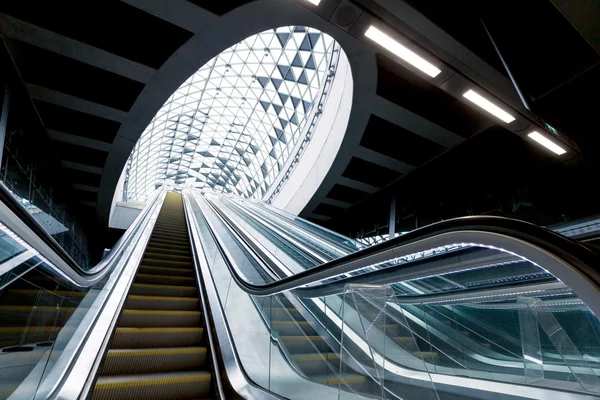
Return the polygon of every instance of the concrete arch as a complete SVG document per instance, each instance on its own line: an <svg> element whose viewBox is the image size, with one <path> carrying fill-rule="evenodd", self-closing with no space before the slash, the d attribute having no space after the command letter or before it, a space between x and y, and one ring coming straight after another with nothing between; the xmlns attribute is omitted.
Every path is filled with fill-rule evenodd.
<svg viewBox="0 0 600 400"><path fill-rule="evenodd" d="M344 157L344 147L358 144L369 118L377 81L377 71L374 50L339 28L294 1L268 0L259 0L240 7L220 17L214 17L200 29L167 60L154 74L136 100L122 124L113 143L113 150L109 153L101 179L98 197L97 213L103 223L107 223L114 193L124 166L133 148L143 131L170 95L192 74L224 49L256 33L281 26L290 25L309 26L328 34L339 43L348 58L352 71L354 82L352 109L346 134L331 169L341 173L351 156Z"/></svg>

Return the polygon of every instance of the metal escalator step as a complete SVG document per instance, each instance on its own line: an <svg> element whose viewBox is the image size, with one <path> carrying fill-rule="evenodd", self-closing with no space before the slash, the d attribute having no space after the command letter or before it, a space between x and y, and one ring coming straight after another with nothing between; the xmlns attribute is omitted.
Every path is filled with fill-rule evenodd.
<svg viewBox="0 0 600 400"><path fill-rule="evenodd" d="M155 259L162 259L185 261L191 261L191 258L192 260L191 254L180 255L176 254L172 254L157 252L153 252L146 250L145 255L144 253L144 258Z"/></svg>
<svg viewBox="0 0 600 400"><path fill-rule="evenodd" d="M125 309L152 310L197 310L198 306L198 297L178 297L156 296L151 296L129 295L126 300L125 305Z"/></svg>
<svg viewBox="0 0 600 400"><path fill-rule="evenodd" d="M158 232L153 232L151 236L151 238L161 240L168 240L178 242L184 242L189 241L189 236L187 235L182 235L170 233Z"/></svg>
<svg viewBox="0 0 600 400"><path fill-rule="evenodd" d="M299 321L289 320L287 321L271 321L271 327L273 331L278 333L283 336L288 336L306 334L315 334L314 330L310 324L306 321Z"/></svg>
<svg viewBox="0 0 600 400"><path fill-rule="evenodd" d="M155 259L147 257L142 258L142 264L146 266L170 266L183 268L186 267L192 267L193 265L192 261L165 260L161 259Z"/></svg>
<svg viewBox="0 0 600 400"><path fill-rule="evenodd" d="M150 284L134 283L130 292L130 294L139 295L151 295L164 296L187 297L195 296L197 293L195 286L164 285L156 284Z"/></svg>
<svg viewBox="0 0 600 400"><path fill-rule="evenodd" d="M201 321L201 311L184 311L162 310L150 310L124 309L119 320L119 326L124 327L196 327L200 325Z"/></svg>
<svg viewBox="0 0 600 400"><path fill-rule="evenodd" d="M188 232L187 229L179 227L171 227L155 226L153 233L178 234L176 235L187 236L188 236Z"/></svg>
<svg viewBox="0 0 600 400"><path fill-rule="evenodd" d="M152 236L156 236L175 237L185 239L189 238L189 236L186 231L178 231L174 229L165 229L155 228L152 232Z"/></svg>
<svg viewBox="0 0 600 400"><path fill-rule="evenodd" d="M415 343L415 339L412 337L393 337L394 341L405 344L410 343Z"/></svg>
<svg viewBox="0 0 600 400"><path fill-rule="evenodd" d="M179 372L152 374L119 376L101 377L97 379L92 399L95 400L114 400L118 399L139 400L145 400L149 399L158 400L174 400L205 397L208 393L210 384L211 376L210 372L200 371L195 372Z"/></svg>
<svg viewBox="0 0 600 400"><path fill-rule="evenodd" d="M366 376L355 374L345 374L339 375L335 375L318 378L319 381L327 385L334 386L340 385L340 383L343 385L361 384L366 382L367 380Z"/></svg>
<svg viewBox="0 0 600 400"><path fill-rule="evenodd" d="M146 328L128 327L117 327L111 345L112 349L148 348L163 347L180 347L199 346L201 343L204 329L197 327L179 327L175 328L169 327L163 327L159 328L153 327Z"/></svg>
<svg viewBox="0 0 600 400"><path fill-rule="evenodd" d="M53 326L16 326L12 327L2 326L0 329L0 348L11 346L35 344L41 342L54 341L56 337L62 330L74 332L74 328L68 328Z"/></svg>
<svg viewBox="0 0 600 400"><path fill-rule="evenodd" d="M336 361L340 359L340 355L337 353L314 353L310 354L296 354L291 357L296 361L318 361L323 360L323 361L327 360Z"/></svg>
<svg viewBox="0 0 600 400"><path fill-rule="evenodd" d="M157 227L155 226L152 233L155 234L164 234L168 236L171 235L186 237L189 237L188 233L186 229L171 228L167 228Z"/></svg>
<svg viewBox="0 0 600 400"><path fill-rule="evenodd" d="M164 283L171 285L184 285L188 286L195 283L195 278L191 277L187 277L173 276L161 275L149 274L137 273L135 279L135 283L156 284Z"/></svg>
<svg viewBox="0 0 600 400"><path fill-rule="evenodd" d="M334 373L339 373L340 369L340 358L339 354L333 353L314 353L310 354L295 354L291 356L299 369L307 375L322 375Z"/></svg>
<svg viewBox="0 0 600 400"><path fill-rule="evenodd" d="M151 252L154 253L158 252L162 254L187 255L191 253L187 250L179 250L172 248L168 246L151 246L149 245L146 249L147 252Z"/></svg>
<svg viewBox="0 0 600 400"><path fill-rule="evenodd" d="M187 240L184 242L173 242L161 240L157 240L151 239L148 244L148 246L161 248L160 252L165 250L163 249L172 250L176 250L180 251L191 252L189 245L189 241Z"/></svg>
<svg viewBox="0 0 600 400"><path fill-rule="evenodd" d="M0 315L2 315L2 326L25 326L30 320L35 322L36 326L45 326L54 325L73 317L75 314L75 318L83 318L88 310L87 308L66 307L46 306L37 306L29 305L25 306L15 305L5 305L0 307Z"/></svg>
<svg viewBox="0 0 600 400"><path fill-rule="evenodd" d="M301 316L300 312L295 308L274 307L270 307L266 306L268 307L263 307L263 310L268 317L272 320L276 320L289 319L297 318Z"/></svg>
<svg viewBox="0 0 600 400"><path fill-rule="evenodd" d="M189 371L203 369L206 356L206 348L202 347L178 347L176 348L131 349L117 349L109 350L107 354L106 359L101 371L101 376L114 375L147 374L162 372Z"/></svg>
<svg viewBox="0 0 600 400"><path fill-rule="evenodd" d="M439 353L435 352L414 352L413 355L414 355L425 360L426 361L430 361L438 358L439 357Z"/></svg>
<svg viewBox="0 0 600 400"><path fill-rule="evenodd" d="M189 268L164 267L145 265L141 265L138 271L145 273L153 275L157 275L180 276L194 276L194 271Z"/></svg>
<svg viewBox="0 0 600 400"><path fill-rule="evenodd" d="M177 244L171 243L163 243L154 241L150 241L148 246L161 252L173 251L180 252L184 252L187 254L191 253L191 250L189 246L189 242Z"/></svg>
<svg viewBox="0 0 600 400"><path fill-rule="evenodd" d="M330 347L327 344L324 337L318 336L308 336L302 335L298 336L294 335L289 335L287 336L283 335L279 338L291 354L302 354L309 353L317 351L325 351L323 352L331 351Z"/></svg>
<svg viewBox="0 0 600 400"><path fill-rule="evenodd" d="M167 245L171 245L181 247L189 248L189 238L185 238L185 240L169 239L171 238L163 237L157 237L151 236L149 240L150 243L159 243Z"/></svg>
<svg viewBox="0 0 600 400"><path fill-rule="evenodd" d="M28 297L34 296L39 297L37 296L44 293L48 296L56 296L65 298L74 297L80 298L85 296L88 292L83 292L64 290L49 291L45 290L31 289L7 289L7 295L14 295Z"/></svg>

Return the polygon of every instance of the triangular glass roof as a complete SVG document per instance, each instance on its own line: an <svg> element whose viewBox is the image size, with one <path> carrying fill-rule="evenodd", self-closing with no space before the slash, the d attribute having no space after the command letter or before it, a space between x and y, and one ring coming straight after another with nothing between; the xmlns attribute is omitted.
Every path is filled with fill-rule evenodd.
<svg viewBox="0 0 600 400"><path fill-rule="evenodd" d="M202 67L177 89L165 103L144 131L134 149L127 167L126 192L127 200L144 201L153 190L164 182L178 185L191 183L246 197L261 198L276 178L299 139L306 123L308 115L326 79L335 42L331 37L312 28L291 26L268 30L252 36L225 50Z"/></svg>

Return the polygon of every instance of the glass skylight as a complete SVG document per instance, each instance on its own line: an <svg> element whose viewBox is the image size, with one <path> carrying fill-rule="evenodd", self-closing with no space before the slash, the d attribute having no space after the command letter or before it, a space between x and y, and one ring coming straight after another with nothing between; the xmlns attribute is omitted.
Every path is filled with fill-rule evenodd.
<svg viewBox="0 0 600 400"><path fill-rule="evenodd" d="M153 190L164 182L176 185L192 184L198 187L209 187L220 192L234 193L247 198L261 198L279 174L301 136L309 114L323 87L328 74L335 42L331 37L312 28L300 27L282 27L254 35L225 50L202 67L173 93L143 132L131 155L127 168L126 199L144 201Z"/></svg>

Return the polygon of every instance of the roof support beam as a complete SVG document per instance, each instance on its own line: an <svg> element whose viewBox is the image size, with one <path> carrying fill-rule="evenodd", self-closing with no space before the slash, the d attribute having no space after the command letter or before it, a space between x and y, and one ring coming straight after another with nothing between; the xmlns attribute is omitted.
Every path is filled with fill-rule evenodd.
<svg viewBox="0 0 600 400"><path fill-rule="evenodd" d="M49 103L107 119L119 122L122 122L126 120L128 113L123 111L70 95L32 84L26 84L27 90L31 98L40 100Z"/></svg>
<svg viewBox="0 0 600 400"><path fill-rule="evenodd" d="M98 193L100 188L96 187L82 184L78 184L74 183L75 184L72 184L73 189L81 191L91 192L94 193Z"/></svg>
<svg viewBox="0 0 600 400"><path fill-rule="evenodd" d="M6 15L0 13L0 34L6 37L17 39L24 42L96 67L142 83L148 83L155 71L154 69L144 65L61 35Z"/></svg>
<svg viewBox="0 0 600 400"><path fill-rule="evenodd" d="M121 0L134 7L141 9L155 16L171 23L189 31L196 33L200 31L207 25L220 18L219 17L185 0Z"/></svg>
<svg viewBox="0 0 600 400"><path fill-rule="evenodd" d="M61 163L64 168L86 172L101 175L103 170L102 168L91 166L69 161L61 160Z"/></svg>
<svg viewBox="0 0 600 400"><path fill-rule="evenodd" d="M366 148L361 146L357 146L356 156L362 159L396 171L401 173L406 174L414 169L414 167L408 164L377 152Z"/></svg>
<svg viewBox="0 0 600 400"><path fill-rule="evenodd" d="M109 143L67 133L49 129L46 130L51 139L59 141L89 148L108 152L112 149L112 145Z"/></svg>
<svg viewBox="0 0 600 400"><path fill-rule="evenodd" d="M447 148L453 147L466 140L458 135L404 108L399 106L388 100L376 95L374 98L372 113L375 115L389 121L431 141Z"/></svg>
<svg viewBox="0 0 600 400"><path fill-rule="evenodd" d="M346 209L351 207L353 203L350 203L325 197L324 197L322 201L320 202L322 203L338 207L344 208Z"/></svg>
<svg viewBox="0 0 600 400"><path fill-rule="evenodd" d="M378 187L374 186L358 181L348 178L340 176L337 182L342 185L365 192L372 194L378 191L379 189Z"/></svg>

